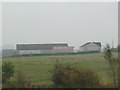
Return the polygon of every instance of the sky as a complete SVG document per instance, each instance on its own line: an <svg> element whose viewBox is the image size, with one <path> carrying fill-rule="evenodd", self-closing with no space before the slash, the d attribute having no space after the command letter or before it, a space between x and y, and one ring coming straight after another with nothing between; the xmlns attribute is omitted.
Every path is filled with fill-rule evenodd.
<svg viewBox="0 0 120 90"><path fill-rule="evenodd" d="M119 2L119 0L0 0L3 2Z"/></svg>
<svg viewBox="0 0 120 90"><path fill-rule="evenodd" d="M118 4L115 2L64 2L15 2L5 2L7 3L2 3L2 43L0 41L0 44L7 44L13 45L20 44L33 44L52 43L56 43L65 42L69 44L69 46L74 46L76 50L77 49L82 45L87 42L101 42L103 46L107 43L113 44L112 43L112 39L115 47L118 43Z"/></svg>
<svg viewBox="0 0 120 90"><path fill-rule="evenodd" d="M0 46L2 43L2 3L0 1Z"/></svg>

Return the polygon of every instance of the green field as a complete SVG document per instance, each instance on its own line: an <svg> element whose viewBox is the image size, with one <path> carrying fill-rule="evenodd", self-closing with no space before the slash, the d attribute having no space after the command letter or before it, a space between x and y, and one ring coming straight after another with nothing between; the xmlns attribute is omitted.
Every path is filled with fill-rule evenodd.
<svg viewBox="0 0 120 90"><path fill-rule="evenodd" d="M65 65L69 65L74 67L79 66L77 67L82 66L87 67L92 69L93 70L97 72L100 78L101 82L106 83L112 83L112 79L110 75L110 71L109 66L107 62L104 58L102 53L97 53L95 54L87 54L71 55L54 56L37 56L21 57L15 57L3 58L2 61L4 62L9 61L13 62L14 66L15 64L15 69L16 71L20 70L18 71L23 71L28 79L31 78L32 84L35 85L40 85L45 84L50 85L52 84L51 77L51 73L49 73L49 70L51 70L56 62L57 59L60 63L61 63ZM117 57L117 53L114 53L114 56ZM14 80L15 78L15 74L14 77L10 80Z"/></svg>

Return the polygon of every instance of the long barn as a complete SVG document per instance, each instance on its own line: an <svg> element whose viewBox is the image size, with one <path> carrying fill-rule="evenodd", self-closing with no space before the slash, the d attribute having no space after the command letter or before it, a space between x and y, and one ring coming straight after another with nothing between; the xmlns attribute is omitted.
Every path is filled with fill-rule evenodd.
<svg viewBox="0 0 120 90"><path fill-rule="evenodd" d="M72 53L73 52L73 48L75 47L70 46L69 47L67 43L56 43L54 44L18 44L16 45L16 49L17 49L20 55L29 54L41 54L56 53Z"/></svg>

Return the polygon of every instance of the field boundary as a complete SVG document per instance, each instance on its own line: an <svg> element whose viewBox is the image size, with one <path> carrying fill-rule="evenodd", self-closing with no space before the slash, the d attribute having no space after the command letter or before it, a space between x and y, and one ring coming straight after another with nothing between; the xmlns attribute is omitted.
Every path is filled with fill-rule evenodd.
<svg viewBox="0 0 120 90"><path fill-rule="evenodd" d="M100 53L99 51L92 51L88 52L80 52L68 53L54 53L42 54L30 54L18 55L14 55L11 57L15 57L28 56L52 56L65 55L76 55L83 54L87 54Z"/></svg>

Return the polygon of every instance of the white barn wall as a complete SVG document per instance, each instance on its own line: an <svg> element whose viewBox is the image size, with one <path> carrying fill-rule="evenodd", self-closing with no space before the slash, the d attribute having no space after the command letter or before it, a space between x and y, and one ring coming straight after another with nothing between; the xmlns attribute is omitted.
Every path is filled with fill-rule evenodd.
<svg viewBox="0 0 120 90"><path fill-rule="evenodd" d="M54 49L54 51L53 49L54 53L73 53L75 51L72 49L58 49L60 50Z"/></svg>
<svg viewBox="0 0 120 90"><path fill-rule="evenodd" d="M85 46L79 48L81 49L79 50L84 51L101 51L101 46L99 46L93 43L91 43Z"/></svg>
<svg viewBox="0 0 120 90"><path fill-rule="evenodd" d="M28 54L40 54L42 52L39 50L19 50L19 54L21 55Z"/></svg>
<svg viewBox="0 0 120 90"><path fill-rule="evenodd" d="M52 50L19 50L19 54L21 55L28 54L43 54L54 53L54 51Z"/></svg>
<svg viewBox="0 0 120 90"><path fill-rule="evenodd" d="M54 53L53 50L41 50L41 53L44 54Z"/></svg>

